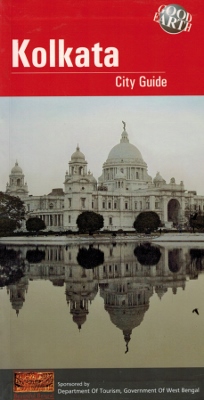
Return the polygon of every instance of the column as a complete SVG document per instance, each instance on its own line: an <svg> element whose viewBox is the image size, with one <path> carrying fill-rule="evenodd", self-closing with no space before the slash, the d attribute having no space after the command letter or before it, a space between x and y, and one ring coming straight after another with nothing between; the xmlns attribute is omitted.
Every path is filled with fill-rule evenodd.
<svg viewBox="0 0 204 400"><path fill-rule="evenodd" d="M46 215L46 226L49 226L49 215Z"/></svg>
<svg viewBox="0 0 204 400"><path fill-rule="evenodd" d="M163 196L163 219L164 223L167 222L168 222L168 208L167 204L168 206L168 201L167 196Z"/></svg>
<svg viewBox="0 0 204 400"><path fill-rule="evenodd" d="M155 197L156 196L152 195L150 197L150 210L153 211L155 210Z"/></svg>

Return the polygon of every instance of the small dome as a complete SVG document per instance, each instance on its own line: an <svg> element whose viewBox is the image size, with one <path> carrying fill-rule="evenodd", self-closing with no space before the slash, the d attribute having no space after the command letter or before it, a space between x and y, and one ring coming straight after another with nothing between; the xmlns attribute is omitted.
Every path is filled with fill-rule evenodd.
<svg viewBox="0 0 204 400"><path fill-rule="evenodd" d="M80 330L82 326L86 321L86 313L84 314L78 314L80 315L74 314L73 316L73 320L78 326L79 330Z"/></svg>
<svg viewBox="0 0 204 400"><path fill-rule="evenodd" d="M157 172L156 176L153 181L155 183L160 182L165 183L165 181L162 176L161 176L159 172Z"/></svg>
<svg viewBox="0 0 204 400"><path fill-rule="evenodd" d="M15 166L12 168L11 173L12 174L22 174L23 171L22 170L18 164L18 163L16 160Z"/></svg>
<svg viewBox="0 0 204 400"><path fill-rule="evenodd" d="M155 289L155 291L160 299L161 301L161 299L166 292L167 292L167 288L162 287L158 286L156 286Z"/></svg>
<svg viewBox="0 0 204 400"><path fill-rule="evenodd" d="M163 179L161 175L160 176L160 172L157 172L156 177L155 176L154 180L159 181L163 181Z"/></svg>
<svg viewBox="0 0 204 400"><path fill-rule="evenodd" d="M71 158L72 162L74 159L75 161L78 160L85 160L85 156L84 155L80 150L79 146L77 146L76 151L72 154Z"/></svg>
<svg viewBox="0 0 204 400"><path fill-rule="evenodd" d="M126 161L127 160L138 160L144 162L141 154L137 147L130 143L129 142L128 135L126 131L125 130L122 132L122 136L119 144L115 145L109 153L107 161L114 160Z"/></svg>
<svg viewBox="0 0 204 400"><path fill-rule="evenodd" d="M91 173L89 176L88 174L89 181L93 183L97 183L97 181Z"/></svg>

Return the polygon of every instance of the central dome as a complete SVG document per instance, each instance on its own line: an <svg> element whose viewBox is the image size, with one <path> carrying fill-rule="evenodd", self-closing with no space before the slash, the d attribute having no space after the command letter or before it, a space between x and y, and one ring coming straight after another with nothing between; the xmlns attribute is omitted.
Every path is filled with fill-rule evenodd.
<svg viewBox="0 0 204 400"><path fill-rule="evenodd" d="M127 124L123 121L124 126L123 131L121 136L120 143L114 146L109 153L106 161L103 165L103 170L102 174L99 178L100 185L104 185L107 189L111 191L118 190L130 190L134 191L135 190L147 188L150 183L151 185L152 179L148 174L147 171L147 165L137 147L130 143L129 142L128 135L125 128Z"/></svg>
<svg viewBox="0 0 204 400"><path fill-rule="evenodd" d="M114 160L118 160L122 161L129 160L139 160L144 162L141 154L137 147L132 144L129 143L128 135L126 131L124 130L119 144L115 145L110 152L108 156L107 161Z"/></svg>

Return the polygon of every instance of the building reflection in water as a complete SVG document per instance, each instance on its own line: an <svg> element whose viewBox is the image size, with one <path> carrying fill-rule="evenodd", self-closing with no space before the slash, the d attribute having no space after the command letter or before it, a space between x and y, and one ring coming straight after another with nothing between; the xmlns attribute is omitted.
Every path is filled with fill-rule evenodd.
<svg viewBox="0 0 204 400"><path fill-rule="evenodd" d="M104 309L109 314L111 323L121 330L125 343L125 352L128 353L132 331L142 323L150 306L150 298L155 294L161 299L170 288L175 295L178 288L185 289L186 279L197 279L204 268L204 250L198 248L180 247L174 248L169 245L161 247L145 243L136 244L132 243L104 244L90 245L46 246L30 247L14 246L0 247L0 288L6 287L12 307L18 315L26 299L26 294L29 289L29 281L38 280L50 280L54 286L65 286L65 295L73 321L80 331L87 319L89 312L89 306L99 292L104 302Z"/></svg>

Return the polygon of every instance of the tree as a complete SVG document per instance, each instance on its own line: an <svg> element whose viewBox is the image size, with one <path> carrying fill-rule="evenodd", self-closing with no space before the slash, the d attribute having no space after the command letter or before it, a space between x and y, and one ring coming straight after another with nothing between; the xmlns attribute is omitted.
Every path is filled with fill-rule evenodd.
<svg viewBox="0 0 204 400"><path fill-rule="evenodd" d="M152 211L148 211L146 212L141 212L137 217L133 225L136 231L140 233L142 233L146 232L150 233L155 230L160 226L161 222L159 217L158 214Z"/></svg>
<svg viewBox="0 0 204 400"><path fill-rule="evenodd" d="M189 221L190 225L193 229L194 231L195 227L197 229L203 229L204 227L204 216L202 215L198 215L196 212L195 214L190 216L190 220Z"/></svg>
<svg viewBox="0 0 204 400"><path fill-rule="evenodd" d="M26 254L26 258L29 263L38 263L43 262L41 261L45 259L45 251L41 250L39 250L38 248L35 250L28 250Z"/></svg>
<svg viewBox="0 0 204 400"><path fill-rule="evenodd" d="M83 248L79 249L78 255L77 256L77 260L78 264L84 268L89 269L91 269L100 265L104 263L104 254L101 250L93 248L94 247L90 246L89 249Z"/></svg>
<svg viewBox="0 0 204 400"><path fill-rule="evenodd" d="M23 201L19 198L15 196L11 196L3 193L4 192L0 192L0 219L2 218L6 218L16 222L16 228L18 228L21 226L21 222L24 218L25 212L25 207Z"/></svg>
<svg viewBox="0 0 204 400"><path fill-rule="evenodd" d="M5 286L13 284L20 280L24 274L25 266L24 260L21 257L20 251L16 251L12 249L7 249L4 247L0 246L0 268L1 272L0 277L0 288L4 287Z"/></svg>
<svg viewBox="0 0 204 400"><path fill-rule="evenodd" d="M17 226L16 225L16 221L12 220L7 217L2 217L4 218L0 218L0 236L4 236L9 235L13 233Z"/></svg>
<svg viewBox="0 0 204 400"><path fill-rule="evenodd" d="M3 266L10 267L14 266L14 265L18 267L20 266L21 262L20 252L18 252L13 249L7 249L6 247L0 246L0 265Z"/></svg>
<svg viewBox="0 0 204 400"><path fill-rule="evenodd" d="M36 217L33 217L29 218L26 222L26 227L27 231L32 232L40 232L38 231L43 230L47 227L46 226L44 222L41 218Z"/></svg>
<svg viewBox="0 0 204 400"><path fill-rule="evenodd" d="M92 211L85 211L79 215L76 221L78 228L81 233L87 233L85 232L93 233L93 232L101 229L104 225L104 221L103 216Z"/></svg>
<svg viewBox="0 0 204 400"><path fill-rule="evenodd" d="M159 262L161 255L161 253L158 247L153 246L152 247L150 243L145 243L140 245L135 248L134 253L137 258L138 262L142 265L147 266L151 266L155 265Z"/></svg>
<svg viewBox="0 0 204 400"><path fill-rule="evenodd" d="M19 197L8 195L2 192L0 192L0 216L3 217L7 217L15 221L20 225L20 220L24 219L25 211L25 207L23 202Z"/></svg>
<svg viewBox="0 0 204 400"><path fill-rule="evenodd" d="M193 248L195 249L190 249L191 262L194 262L195 266L197 270L203 270L204 268L204 250L202 249L197 249Z"/></svg>

